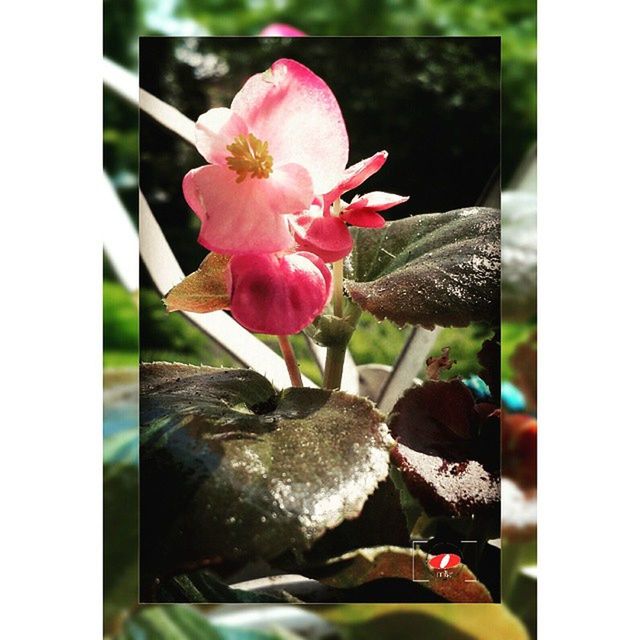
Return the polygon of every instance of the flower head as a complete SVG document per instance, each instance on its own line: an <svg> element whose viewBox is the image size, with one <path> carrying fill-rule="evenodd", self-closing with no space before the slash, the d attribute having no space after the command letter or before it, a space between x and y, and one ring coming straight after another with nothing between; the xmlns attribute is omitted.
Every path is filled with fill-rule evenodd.
<svg viewBox="0 0 640 640"><path fill-rule="evenodd" d="M263 28L258 35L267 37L299 37L307 35L304 32L297 28L284 23L272 23Z"/></svg>
<svg viewBox="0 0 640 640"><path fill-rule="evenodd" d="M329 263L344 258L352 249L352 239L346 225L379 228L385 225L385 219L378 213L407 201L408 197L382 192L373 192L354 197L349 204L341 200L342 195L356 188L383 166L388 156L387 151L381 151L346 169L337 184L320 198L316 198L309 209L290 221L299 248L313 252Z"/></svg>
<svg viewBox="0 0 640 640"><path fill-rule="evenodd" d="M187 202L202 222L199 242L208 249L228 254L264 253L289 249L295 245L286 216L308 209L316 194L328 192L340 179L345 169L348 153L348 139L343 117L334 95L324 81L303 65L293 60L282 59L275 62L266 72L252 76L233 99L230 108L214 108L199 117L196 126L196 147L209 164L190 171L183 180L183 190Z"/></svg>
<svg viewBox="0 0 640 640"><path fill-rule="evenodd" d="M230 310L235 319L246 328L255 332L282 335L298 333L320 314L327 303L331 292L331 274L325 264L315 254L303 252L282 255L274 254L240 255L233 256L229 264Z"/></svg>

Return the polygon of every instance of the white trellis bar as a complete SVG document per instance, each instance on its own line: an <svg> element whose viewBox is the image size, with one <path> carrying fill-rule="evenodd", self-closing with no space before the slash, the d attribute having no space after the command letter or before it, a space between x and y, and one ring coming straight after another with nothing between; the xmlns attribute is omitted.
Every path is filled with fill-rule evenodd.
<svg viewBox="0 0 640 640"><path fill-rule="evenodd" d="M377 399L378 408L384 413L389 413L403 393L413 384L413 380L426 365L426 359L435 344L440 328L438 327L430 331L420 327L415 327L403 347L386 382L383 386Z"/></svg>
<svg viewBox="0 0 640 640"><path fill-rule="evenodd" d="M138 289L139 283L138 236L137 231L107 176L104 175L100 200L103 210L102 220L103 224L103 239L105 252L120 281L131 293Z"/></svg>
<svg viewBox="0 0 640 640"><path fill-rule="evenodd" d="M281 377L286 368L283 360L250 332L246 331L231 318L222 312L207 315L184 313L187 317L237 360L263 374L277 386L288 386L289 382ZM138 106L164 126L194 145L195 123L173 107L165 103L143 89L139 89L135 75L109 60L103 59L104 81L106 85L134 106ZM140 193L140 228L144 230L142 234L141 253L155 285L164 294L184 277L183 273L144 197ZM359 381L356 367L351 356L347 353L341 388L352 393L358 393ZM311 342L309 344L316 362L323 365L326 355L324 349ZM144 248L147 233L163 247L153 251L148 247ZM316 386L305 377L303 381L307 386ZM110 258L113 262L116 254L110 253Z"/></svg>

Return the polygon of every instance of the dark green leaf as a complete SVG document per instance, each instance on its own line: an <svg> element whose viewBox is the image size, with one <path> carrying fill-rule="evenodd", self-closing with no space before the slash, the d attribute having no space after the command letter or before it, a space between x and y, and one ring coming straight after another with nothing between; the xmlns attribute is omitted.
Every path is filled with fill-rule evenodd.
<svg viewBox="0 0 640 640"><path fill-rule="evenodd" d="M473 207L442 213L425 214L391 222L381 229L352 228L355 248L345 264L345 289L353 301L380 319L388 318L400 325L408 323L431 329L435 326L465 326L474 321L494 322L499 318L500 296L500 213L494 209Z"/></svg>
<svg viewBox="0 0 640 640"><path fill-rule="evenodd" d="M398 492L392 480L389 478L382 482L367 500L359 516L352 520L346 520L337 527L326 532L305 555L305 562L312 565L325 562L328 558L361 548L388 545L402 546L410 544L410 539ZM305 573L304 566L285 567L295 573Z"/></svg>
<svg viewBox="0 0 640 640"><path fill-rule="evenodd" d="M206 569L201 569L190 573L174 576L162 582L157 591L157 602L224 603L237 603L292 602L294 599L283 594L281 598L268 594L231 588L216 578L212 572Z"/></svg>
<svg viewBox="0 0 640 640"><path fill-rule="evenodd" d="M381 416L368 401L339 392L314 389L288 389L278 395L266 379L252 371L158 363L141 365L141 475L142 555L145 583L159 575L177 573L181 567L193 568L202 563L216 564L258 558L271 559L289 549L298 554L310 547L325 531L358 516L368 496L387 475L389 438Z"/></svg>

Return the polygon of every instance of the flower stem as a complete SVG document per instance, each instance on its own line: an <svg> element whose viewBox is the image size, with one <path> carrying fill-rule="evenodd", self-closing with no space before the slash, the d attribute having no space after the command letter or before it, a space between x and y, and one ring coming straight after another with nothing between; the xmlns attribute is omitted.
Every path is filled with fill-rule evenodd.
<svg viewBox="0 0 640 640"><path fill-rule="evenodd" d="M302 380L298 364L288 335L278 335L278 339L281 351L286 364L290 379L293 387L303 387Z"/></svg>
<svg viewBox="0 0 640 640"><path fill-rule="evenodd" d="M323 383L323 387L327 389L339 389L341 385L344 361L346 353L346 346L344 347L332 346L327 349L327 354L324 373Z"/></svg>
<svg viewBox="0 0 640 640"><path fill-rule="evenodd" d="M323 380L323 387L330 389L339 389L341 385L345 355L346 355L346 345L336 345L328 347ZM343 259L333 263L333 315L339 318L343 316Z"/></svg>
<svg viewBox="0 0 640 640"><path fill-rule="evenodd" d="M343 260L338 261L333 263L333 314L338 317L342 317L343 311Z"/></svg>

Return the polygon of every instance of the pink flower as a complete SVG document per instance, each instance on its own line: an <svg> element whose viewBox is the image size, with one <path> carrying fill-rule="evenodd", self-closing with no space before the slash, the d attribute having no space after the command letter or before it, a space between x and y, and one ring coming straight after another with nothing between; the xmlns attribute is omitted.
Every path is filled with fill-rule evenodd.
<svg viewBox="0 0 640 640"><path fill-rule="evenodd" d="M377 228L384 226L386 220L378 213L407 201L408 197L381 192L373 192L360 196L355 196L349 205L340 199L343 194L359 186L382 167L388 156L387 151L380 151L372 156L348 168L334 187L320 198L316 198L309 209L302 214L291 219L291 226L299 248L314 253L327 262L334 262L343 258L350 253L352 246L352 238L346 225Z"/></svg>
<svg viewBox="0 0 640 640"><path fill-rule="evenodd" d="M229 264L230 309L234 318L246 328L254 332L281 335L295 334L312 322L323 311L331 293L331 273L320 259L312 253L299 252L282 255L276 254L234 255Z"/></svg>
<svg viewBox="0 0 640 640"><path fill-rule="evenodd" d="M306 35L304 32L290 25L282 23L273 23L264 28L259 34L260 36L289 37L297 37Z"/></svg>
<svg viewBox="0 0 640 640"><path fill-rule="evenodd" d="M183 191L187 202L202 222L199 241L207 249L227 254L267 253L290 249L294 243L286 216L308 209L315 194L327 192L337 184L344 172L348 155L348 138L342 114L334 95L324 81L300 63L285 58L275 62L266 72L252 76L233 99L230 108L214 108L199 117L196 126L196 147L210 164L191 170L183 179Z"/></svg>

